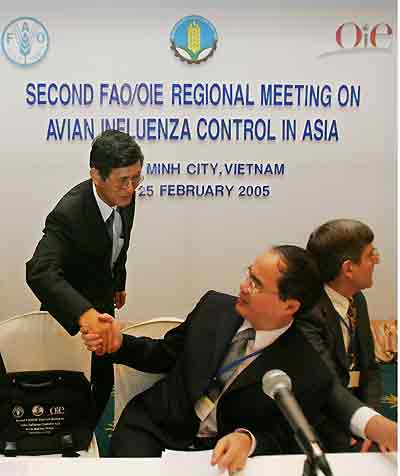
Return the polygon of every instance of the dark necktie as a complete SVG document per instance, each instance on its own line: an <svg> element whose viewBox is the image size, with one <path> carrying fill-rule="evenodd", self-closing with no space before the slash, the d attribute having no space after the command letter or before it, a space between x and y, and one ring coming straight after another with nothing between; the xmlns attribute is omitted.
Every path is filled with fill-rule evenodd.
<svg viewBox="0 0 400 476"><path fill-rule="evenodd" d="M112 212L105 222L107 231L112 242L113 240L113 227L115 212L114 208L112 211Z"/></svg>
<svg viewBox="0 0 400 476"><path fill-rule="evenodd" d="M353 299L351 297L347 313L347 317L349 324L349 335L350 339L348 351L349 365L349 369L352 370L357 367L357 356L356 339L355 335L357 326L357 316L356 307Z"/></svg>
<svg viewBox="0 0 400 476"><path fill-rule="evenodd" d="M352 332L355 332L357 324L357 318L356 307L353 299L351 297L349 307L347 313L348 322L349 322Z"/></svg>

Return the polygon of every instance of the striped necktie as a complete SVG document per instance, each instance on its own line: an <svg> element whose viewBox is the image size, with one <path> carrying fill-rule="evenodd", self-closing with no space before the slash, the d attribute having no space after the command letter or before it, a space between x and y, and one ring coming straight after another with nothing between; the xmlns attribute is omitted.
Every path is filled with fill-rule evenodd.
<svg viewBox="0 0 400 476"><path fill-rule="evenodd" d="M255 330L252 328L248 328L235 335L232 341L228 352L221 365L221 369L222 368L226 367L245 356L247 347L249 341L255 339ZM232 377L233 373L237 370L238 366L234 366L234 367L222 373L218 378L219 382L224 386L228 380Z"/></svg>
<svg viewBox="0 0 400 476"><path fill-rule="evenodd" d="M347 314L348 321L351 327L352 332L355 332L357 325L357 315L355 303L353 298L350 298L349 302L350 301L348 309Z"/></svg>
<svg viewBox="0 0 400 476"><path fill-rule="evenodd" d="M240 364L229 367L232 364L239 359L245 357L247 348L248 342L255 339L255 330L252 328L248 328L236 334L233 339L227 353L211 386L208 388L207 393L208 397L214 402L218 399L226 385L226 384L232 377L237 370ZM223 368L227 368L225 372Z"/></svg>
<svg viewBox="0 0 400 476"><path fill-rule="evenodd" d="M357 314L355 305L354 301L351 297L350 300L349 305L347 313L347 317L349 325L349 334L350 340L348 349L349 369L350 370L357 368L357 351L356 338L357 318Z"/></svg>

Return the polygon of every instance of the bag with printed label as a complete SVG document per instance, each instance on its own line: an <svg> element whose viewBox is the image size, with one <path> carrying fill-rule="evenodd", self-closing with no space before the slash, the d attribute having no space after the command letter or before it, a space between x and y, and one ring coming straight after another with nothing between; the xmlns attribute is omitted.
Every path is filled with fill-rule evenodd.
<svg viewBox="0 0 400 476"><path fill-rule="evenodd" d="M95 423L95 407L89 381L82 372L54 370L50 371L33 371L9 373L0 376L0 453L11 456L16 455L33 455L61 453L65 456L77 456L76 451L87 449L92 439Z"/></svg>

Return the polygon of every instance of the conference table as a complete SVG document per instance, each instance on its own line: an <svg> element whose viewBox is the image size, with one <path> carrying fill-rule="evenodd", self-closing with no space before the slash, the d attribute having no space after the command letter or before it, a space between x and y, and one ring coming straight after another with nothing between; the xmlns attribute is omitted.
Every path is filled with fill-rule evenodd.
<svg viewBox="0 0 400 476"><path fill-rule="evenodd" d="M0 476L84 476L94 475L98 476L127 475L154 476L170 475L177 476L217 476L222 474L217 468L210 466L210 460L211 452L166 452L162 458L151 458L133 459L83 458L25 457L0 459ZM327 457L334 476L397 476L397 453L380 454L376 453L366 454L328 454ZM303 455L288 455L286 456L263 456L250 458L245 469L240 473L244 476L275 475L293 476L302 475L304 459ZM239 476L239 472L234 475Z"/></svg>

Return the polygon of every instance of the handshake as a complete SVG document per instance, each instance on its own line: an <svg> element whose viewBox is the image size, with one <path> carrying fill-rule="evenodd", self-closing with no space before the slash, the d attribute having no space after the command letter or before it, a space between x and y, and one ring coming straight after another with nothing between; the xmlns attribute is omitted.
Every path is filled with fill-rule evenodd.
<svg viewBox="0 0 400 476"><path fill-rule="evenodd" d="M79 322L80 330L82 339L88 350L94 352L99 356L109 353L117 352L122 344L122 335L119 323L110 315L105 313L100 313L92 308L88 310L80 317Z"/></svg>

